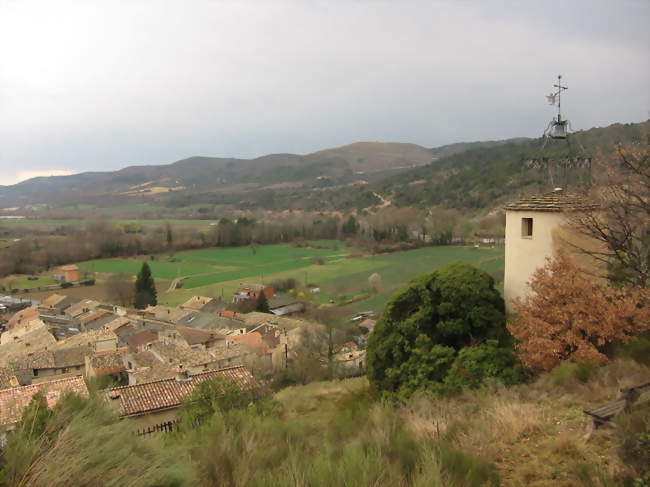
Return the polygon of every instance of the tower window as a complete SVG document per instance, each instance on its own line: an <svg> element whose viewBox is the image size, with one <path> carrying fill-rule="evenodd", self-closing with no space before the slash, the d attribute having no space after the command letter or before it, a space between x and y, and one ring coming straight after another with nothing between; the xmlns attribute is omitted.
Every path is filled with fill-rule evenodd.
<svg viewBox="0 0 650 487"><path fill-rule="evenodd" d="M522 238L532 238L533 234L533 218L522 218Z"/></svg>

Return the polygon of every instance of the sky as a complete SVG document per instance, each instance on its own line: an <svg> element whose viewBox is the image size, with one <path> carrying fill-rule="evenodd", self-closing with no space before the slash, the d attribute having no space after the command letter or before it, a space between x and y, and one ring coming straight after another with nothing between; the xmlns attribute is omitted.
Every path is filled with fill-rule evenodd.
<svg viewBox="0 0 650 487"><path fill-rule="evenodd" d="M563 111L575 130L618 123L648 120L650 107L650 0L495 1L339 0L55 0L0 0L0 186L35 176L118 169L130 165L170 163L194 155L250 158L270 153L306 153L359 141L411 142L430 147L456 142L541 135L555 112L545 99L560 73L569 89L562 98Z"/></svg>

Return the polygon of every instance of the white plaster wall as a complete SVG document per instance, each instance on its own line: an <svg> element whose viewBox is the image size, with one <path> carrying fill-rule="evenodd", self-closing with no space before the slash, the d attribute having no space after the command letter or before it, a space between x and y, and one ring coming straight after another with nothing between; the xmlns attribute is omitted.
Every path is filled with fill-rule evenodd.
<svg viewBox="0 0 650 487"><path fill-rule="evenodd" d="M535 270L544 266L548 257L554 257L554 247L553 230L565 222L564 215L560 212L520 211L506 211L504 295L507 309L510 310L512 298L526 296L530 291L527 284ZM522 218L533 218L533 233L532 238L522 237Z"/></svg>

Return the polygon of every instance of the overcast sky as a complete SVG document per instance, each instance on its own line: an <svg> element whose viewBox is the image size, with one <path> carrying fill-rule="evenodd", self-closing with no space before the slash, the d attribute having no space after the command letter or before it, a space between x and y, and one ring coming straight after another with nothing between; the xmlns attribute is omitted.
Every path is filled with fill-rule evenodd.
<svg viewBox="0 0 650 487"><path fill-rule="evenodd" d="M167 163L193 155L248 157L280 152L305 153L362 140L412 142L431 147L453 142L540 135L555 112L544 100L560 72L569 88L562 103L575 129L646 120L650 112L650 0L525 1L307 0L128 0L0 0L0 185L35 175L115 169L128 165Z"/></svg>

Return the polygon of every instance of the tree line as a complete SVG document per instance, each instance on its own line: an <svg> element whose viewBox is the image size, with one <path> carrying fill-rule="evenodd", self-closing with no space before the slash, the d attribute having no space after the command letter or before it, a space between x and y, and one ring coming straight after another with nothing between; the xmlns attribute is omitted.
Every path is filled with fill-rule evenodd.
<svg viewBox="0 0 650 487"><path fill-rule="evenodd" d="M355 245L377 251L399 244L405 248L433 244L443 245L468 241L479 235L503 235L503 215L491 216L470 220L454 210L436 209L395 208L387 207L376 213L351 214L347 215L302 213L245 215L234 213L220 218L208 229L198 226L165 224L157 226L143 225L136 221L117 223L105 218L92 219L83 225L62 226L50 232L26 231L10 247L0 250L0 277L12 274L36 274L56 266L93 259L147 255L210 247L227 247L300 242L305 240L346 239Z"/></svg>

